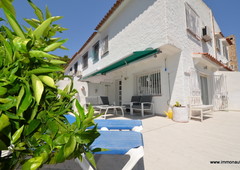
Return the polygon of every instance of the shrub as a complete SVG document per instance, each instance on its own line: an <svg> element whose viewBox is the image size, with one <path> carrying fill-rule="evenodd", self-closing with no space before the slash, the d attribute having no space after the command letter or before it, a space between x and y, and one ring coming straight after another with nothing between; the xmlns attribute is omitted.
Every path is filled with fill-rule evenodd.
<svg viewBox="0 0 240 170"><path fill-rule="evenodd" d="M44 164L53 164L62 162L68 159L77 158L81 158L81 154L85 153L91 163L95 165L90 144L100 135L95 128L87 131L86 128L93 125L94 114L94 110L90 107L86 115L84 110L76 100L77 113L73 113L72 106L75 100L73 97L76 92L70 83L65 89L61 90L55 86L55 82L63 78L63 70L61 66L64 62L59 60L59 57L49 53L59 48L66 49L62 45L66 40L52 37L57 33L66 30L53 22L62 18L58 16L52 16L47 7L45 17L42 11L29 0L29 4L33 7L38 19L24 19L31 27L24 27L25 31L18 23L15 16L15 11L10 0L0 0L0 6L6 17L6 21L1 17L0 22L8 22L12 28L2 25L0 28L0 121L0 151L7 150L11 151L9 155L0 158L0 169L14 169L20 165L23 169L36 169L40 167ZM76 122L70 124L67 120L64 115L70 112L76 115Z"/></svg>

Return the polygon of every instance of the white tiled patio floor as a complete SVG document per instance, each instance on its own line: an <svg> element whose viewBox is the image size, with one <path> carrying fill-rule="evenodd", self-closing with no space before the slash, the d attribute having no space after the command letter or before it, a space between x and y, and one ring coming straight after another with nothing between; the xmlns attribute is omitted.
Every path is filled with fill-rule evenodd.
<svg viewBox="0 0 240 170"><path fill-rule="evenodd" d="M208 118L201 122L197 120L192 120L188 123L177 123L164 117L156 116L142 119L143 123L144 153L145 151L144 159L144 164L142 159L134 169L143 169L143 165L145 170L240 170L240 164L210 164L210 161L240 161L240 112L214 112L210 114ZM71 170L79 169L79 166L75 165L73 160L66 163L55 166L47 167L44 169L61 170ZM135 116L118 117L109 115L108 119L141 119L141 117ZM104 161L100 164L107 164ZM107 168L111 170L111 167Z"/></svg>
<svg viewBox="0 0 240 170"><path fill-rule="evenodd" d="M240 164L210 164L210 161L240 161L240 112L234 112L212 112L202 123L197 120L192 120L188 123L178 123L166 118L158 116L142 119L144 128L143 127L144 149L145 153L144 158L144 165L146 170L231 170L240 170Z"/></svg>

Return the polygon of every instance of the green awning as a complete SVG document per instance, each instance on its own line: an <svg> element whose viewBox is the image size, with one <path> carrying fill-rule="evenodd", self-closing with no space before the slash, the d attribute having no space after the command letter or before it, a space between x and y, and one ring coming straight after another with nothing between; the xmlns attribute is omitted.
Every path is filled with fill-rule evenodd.
<svg viewBox="0 0 240 170"><path fill-rule="evenodd" d="M154 54L159 53L159 49L158 48L154 49L147 49L143 51L136 51L134 52L129 56L106 67L91 74L85 77L82 78L84 79L97 75L101 74L102 75L103 75L109 72L124 66L135 61L148 57Z"/></svg>

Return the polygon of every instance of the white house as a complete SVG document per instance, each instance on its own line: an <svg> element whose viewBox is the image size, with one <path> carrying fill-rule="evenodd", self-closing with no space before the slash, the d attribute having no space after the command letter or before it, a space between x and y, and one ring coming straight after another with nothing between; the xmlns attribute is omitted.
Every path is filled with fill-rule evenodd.
<svg viewBox="0 0 240 170"><path fill-rule="evenodd" d="M75 88L79 91L79 99L82 104L86 104L85 97L90 96L108 96L111 102L119 105L130 102L132 95L152 95L156 114L161 114L177 101L185 105L189 103L188 98L197 91L201 92L202 99L204 104L214 104L215 109L221 109L225 107L223 101L225 96L224 77L218 74L218 71L232 71L228 66L228 46L232 42L223 36L210 8L201 0L117 0L115 4L98 24L94 32L79 51L74 55L65 70L65 75L73 75Z"/></svg>

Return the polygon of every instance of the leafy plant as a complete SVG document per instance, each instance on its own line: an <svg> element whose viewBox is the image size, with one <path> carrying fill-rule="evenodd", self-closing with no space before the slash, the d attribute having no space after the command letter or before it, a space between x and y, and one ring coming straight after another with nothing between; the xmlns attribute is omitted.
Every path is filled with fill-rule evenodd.
<svg viewBox="0 0 240 170"><path fill-rule="evenodd" d="M32 27L26 27L22 28L18 23L15 16L15 11L10 0L0 0L0 6L4 12L7 21L11 28L3 25L0 28L0 125L0 153L6 150L11 151L9 155L0 158L0 169L13 169L20 166L25 170L32 169L37 169L44 164L53 164L63 162L67 159L77 158L81 158L81 154L85 153L91 163L95 165L90 145L99 135L95 127L91 130L85 130L90 126L94 125L93 120L95 117L93 108L90 106L87 114L76 100L77 113L73 112L72 107L75 101L74 96L76 92L73 88L72 83L65 87L62 91L56 87L55 82L63 78L63 70L60 65L66 63L58 59L59 57L49 53L59 48L66 49L61 45L67 40L62 40L54 37L56 33L67 30L52 22L62 18L58 16L52 16L47 7L45 16L42 11L29 0L28 0L37 15L38 19L24 19ZM67 120L64 115L70 112L76 115L76 122L70 124ZM0 18L2 23L6 21L2 18Z"/></svg>
<svg viewBox="0 0 240 170"><path fill-rule="evenodd" d="M177 101L174 106L175 107L181 107L182 105Z"/></svg>

